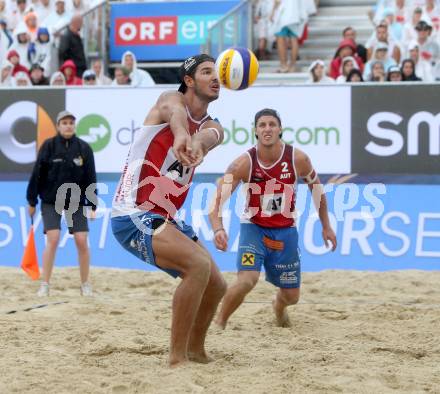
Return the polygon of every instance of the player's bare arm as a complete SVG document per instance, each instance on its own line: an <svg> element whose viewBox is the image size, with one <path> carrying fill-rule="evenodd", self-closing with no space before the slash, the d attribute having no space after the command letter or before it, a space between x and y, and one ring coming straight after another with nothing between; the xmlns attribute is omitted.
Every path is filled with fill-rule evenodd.
<svg viewBox="0 0 440 394"><path fill-rule="evenodd" d="M323 188L318 175L312 165L310 158L302 151L296 148L295 149L295 166L298 172L298 176L300 176L308 186L312 194L314 204L318 212L322 227L322 235L326 246L329 247L329 240L332 245L332 251L336 250L337 244L336 236L331 226L329 221L327 203Z"/></svg>
<svg viewBox="0 0 440 394"><path fill-rule="evenodd" d="M168 123L174 136L173 150L177 160L184 165L189 166L195 162L194 158L191 156L192 148L186 109L183 94L176 91L167 91L160 95L157 101L148 114L144 122L144 125L155 125L163 123Z"/></svg>
<svg viewBox="0 0 440 394"><path fill-rule="evenodd" d="M202 128L197 133L192 136L192 155L195 161L191 166L196 166L200 164L203 160L207 153L214 148L222 143L224 138L224 132L222 126L217 122L213 120L210 120L203 124Z"/></svg>
<svg viewBox="0 0 440 394"><path fill-rule="evenodd" d="M210 211L209 218L214 234L214 241L216 248L223 251L227 251L228 237L223 227L222 212L223 204L229 199L237 187L242 182L248 182L248 179L250 167L250 162L247 154L243 154L231 163L227 169L224 176L218 181L217 190Z"/></svg>

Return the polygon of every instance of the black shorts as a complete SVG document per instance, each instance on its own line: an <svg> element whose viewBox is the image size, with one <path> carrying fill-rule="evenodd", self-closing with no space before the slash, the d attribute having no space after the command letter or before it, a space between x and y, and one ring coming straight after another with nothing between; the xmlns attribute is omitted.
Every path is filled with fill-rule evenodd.
<svg viewBox="0 0 440 394"><path fill-rule="evenodd" d="M41 208L42 216L44 227L44 235L50 230L61 230L61 215L56 210L54 204L42 203ZM83 214L83 206L79 206L78 210L72 214L72 226L68 226L69 232L71 234L78 232L89 232L87 217Z"/></svg>

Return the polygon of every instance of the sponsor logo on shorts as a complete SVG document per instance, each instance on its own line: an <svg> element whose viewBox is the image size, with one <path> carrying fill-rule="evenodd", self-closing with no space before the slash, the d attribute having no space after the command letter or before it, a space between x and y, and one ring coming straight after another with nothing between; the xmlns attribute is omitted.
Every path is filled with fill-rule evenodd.
<svg viewBox="0 0 440 394"><path fill-rule="evenodd" d="M291 271L287 272L283 272L280 276L280 282L283 283L288 284L286 283L295 284L298 282L298 279L295 272Z"/></svg>
<svg viewBox="0 0 440 394"><path fill-rule="evenodd" d="M244 266L254 266L255 264L255 254L249 253L243 253L242 255L241 264Z"/></svg>
<svg viewBox="0 0 440 394"><path fill-rule="evenodd" d="M134 239L130 240L130 247L136 250L141 254L142 258L146 263L150 263L150 259L148 253L147 246L146 248L146 243L145 234L141 233L138 241Z"/></svg>
<svg viewBox="0 0 440 394"><path fill-rule="evenodd" d="M280 264L278 263L274 265L276 269L280 269L284 270L289 269L297 269L299 266L299 261L297 261L297 262L285 264Z"/></svg>

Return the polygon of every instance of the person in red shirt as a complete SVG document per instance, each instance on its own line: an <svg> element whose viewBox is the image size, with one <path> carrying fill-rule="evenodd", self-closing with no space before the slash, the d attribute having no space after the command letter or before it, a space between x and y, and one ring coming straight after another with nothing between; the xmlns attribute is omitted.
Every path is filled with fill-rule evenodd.
<svg viewBox="0 0 440 394"><path fill-rule="evenodd" d="M356 46L354 42L350 39L343 39L340 43L332 61L330 65L329 77L336 79L341 75L341 65L342 61L345 57L350 56L354 58L358 65L361 72L363 72L364 65L362 60L356 52Z"/></svg>
<svg viewBox="0 0 440 394"><path fill-rule="evenodd" d="M77 68L73 60L67 60L61 65L60 70L63 74L65 77L66 81L66 85L82 85L82 79L76 76L77 72Z"/></svg>
<svg viewBox="0 0 440 394"><path fill-rule="evenodd" d="M244 182L247 193L247 200L240 227L240 237L237 258L237 280L226 292L216 323L224 330L230 316L241 304L246 296L254 287L258 281L263 264L266 272L266 280L279 288L272 304L278 325L284 327L291 325L285 308L299 301L301 276L300 259L298 244L298 235L295 218L296 186L299 177L303 179L313 193L314 201L323 228L322 235L326 246L331 242L333 252L336 248L336 236L329 223L326 198L322 191L322 186L308 156L300 150L282 141L282 129L280 116L275 110L266 108L256 113L254 122L257 144L232 162L218 185L213 207L209 217L214 234L214 242L217 249L226 251L228 246L228 236L223 226L222 207L239 184Z"/></svg>
<svg viewBox="0 0 440 394"><path fill-rule="evenodd" d="M10 50L7 55L7 60L11 62L13 65L12 75L13 77L19 72L24 72L29 75L29 71L26 67L21 64L20 63L20 57L17 51L15 50Z"/></svg>

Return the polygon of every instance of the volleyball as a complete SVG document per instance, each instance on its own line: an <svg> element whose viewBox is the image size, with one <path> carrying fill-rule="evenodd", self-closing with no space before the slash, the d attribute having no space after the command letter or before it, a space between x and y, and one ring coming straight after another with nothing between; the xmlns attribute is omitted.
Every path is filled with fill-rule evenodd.
<svg viewBox="0 0 440 394"><path fill-rule="evenodd" d="M231 90L242 90L247 88L253 84L257 77L259 69L259 64L257 59L253 52L246 48L237 47L235 48L230 48L222 52L218 57L215 65L217 74L222 85Z"/></svg>

